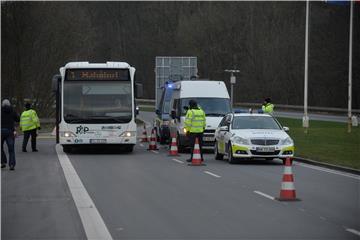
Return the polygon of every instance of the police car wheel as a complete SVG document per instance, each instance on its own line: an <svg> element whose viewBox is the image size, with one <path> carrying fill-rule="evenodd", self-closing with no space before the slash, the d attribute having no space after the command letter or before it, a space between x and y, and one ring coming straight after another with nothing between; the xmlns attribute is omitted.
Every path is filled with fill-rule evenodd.
<svg viewBox="0 0 360 240"><path fill-rule="evenodd" d="M215 148L215 159L218 160L223 160L223 154L220 154L218 150L218 144L216 141L214 146Z"/></svg>
<svg viewBox="0 0 360 240"><path fill-rule="evenodd" d="M237 163L236 162L233 156L232 150L232 146L230 142L229 141L228 148L228 162L231 164Z"/></svg>

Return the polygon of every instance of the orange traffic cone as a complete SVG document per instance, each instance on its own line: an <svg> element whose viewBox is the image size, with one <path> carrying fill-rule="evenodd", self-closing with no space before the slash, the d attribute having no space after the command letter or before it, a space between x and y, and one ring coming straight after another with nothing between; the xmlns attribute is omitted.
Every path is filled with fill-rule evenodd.
<svg viewBox="0 0 360 240"><path fill-rule="evenodd" d="M296 198L296 193L294 183L294 178L292 172L291 160L290 158L286 158L286 160L284 170L281 187L280 196L277 200L282 201L298 201L301 200Z"/></svg>
<svg viewBox="0 0 360 240"><path fill-rule="evenodd" d="M148 142L148 139L146 130L146 126L144 123L144 128L142 137L141 142Z"/></svg>
<svg viewBox="0 0 360 240"><path fill-rule="evenodd" d="M203 159L201 158L201 154L199 144L198 138L196 138L195 141L194 149L193 151L192 160L190 164L187 165L192 166L205 166L205 164L203 164Z"/></svg>
<svg viewBox="0 0 360 240"><path fill-rule="evenodd" d="M167 155L172 156L181 156L178 153L177 143L176 139L176 135L174 134L172 134L172 141L170 147L169 154Z"/></svg>
<svg viewBox="0 0 360 240"><path fill-rule="evenodd" d="M156 142L155 129L153 128L151 133L150 142L149 146L147 150L159 150L157 147Z"/></svg>

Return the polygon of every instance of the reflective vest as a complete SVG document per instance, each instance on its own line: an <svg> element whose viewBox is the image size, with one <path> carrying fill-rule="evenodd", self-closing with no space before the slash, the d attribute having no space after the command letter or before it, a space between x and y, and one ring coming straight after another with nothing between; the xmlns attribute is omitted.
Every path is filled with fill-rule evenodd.
<svg viewBox="0 0 360 240"><path fill-rule="evenodd" d="M35 111L31 109L26 111L25 111L21 114L20 121L20 127L21 131L27 131L35 129L39 127L40 127L40 122L38 117Z"/></svg>
<svg viewBox="0 0 360 240"><path fill-rule="evenodd" d="M206 124L206 118L205 113L202 109L198 108L200 109L189 109L186 114L185 123L185 130L191 133L201 133L204 131Z"/></svg>
<svg viewBox="0 0 360 240"><path fill-rule="evenodd" d="M264 113L271 113L269 114L273 113L274 105L270 103L266 103L268 104L262 106L262 109Z"/></svg>

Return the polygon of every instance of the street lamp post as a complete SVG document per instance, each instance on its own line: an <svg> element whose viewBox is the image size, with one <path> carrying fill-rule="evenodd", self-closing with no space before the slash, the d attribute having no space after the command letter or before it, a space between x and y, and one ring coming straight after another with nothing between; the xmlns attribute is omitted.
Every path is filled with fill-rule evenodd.
<svg viewBox="0 0 360 240"><path fill-rule="evenodd" d="M238 73L241 71L239 70L230 70L226 69L225 72L230 72L231 74L230 79L231 89L230 93L231 91L230 96L231 94L230 98L231 96L231 106L233 109L233 86L236 82L236 78L234 74L234 73Z"/></svg>
<svg viewBox="0 0 360 240"><path fill-rule="evenodd" d="M305 58L304 77L304 111L303 122L303 126L305 129L305 133L307 133L309 125L308 108L308 49L309 29L309 0L307 0L306 3L306 19L305 46Z"/></svg>
<svg viewBox="0 0 360 240"><path fill-rule="evenodd" d="M353 23L353 6L354 2L352 1L351 0L350 11L350 20L349 39L349 63L348 82L348 130L349 134L351 132L352 118L352 47Z"/></svg>

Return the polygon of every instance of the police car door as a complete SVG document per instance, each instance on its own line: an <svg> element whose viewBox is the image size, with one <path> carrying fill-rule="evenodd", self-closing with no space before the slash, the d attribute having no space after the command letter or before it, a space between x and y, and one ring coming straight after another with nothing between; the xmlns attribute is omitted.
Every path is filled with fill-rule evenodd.
<svg viewBox="0 0 360 240"><path fill-rule="evenodd" d="M226 116L224 116L215 132L216 143L214 144L217 144L217 148L220 153L224 153L224 136L223 132L220 128L225 125Z"/></svg>
<svg viewBox="0 0 360 240"><path fill-rule="evenodd" d="M226 117L225 122L225 126L229 127L227 131L223 131L224 136L223 138L225 143L224 146L225 148L224 152L227 153L229 152L227 152L228 150L228 146L230 142L230 137L231 139L232 134L230 130L232 121L232 114L228 114Z"/></svg>

